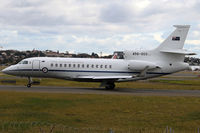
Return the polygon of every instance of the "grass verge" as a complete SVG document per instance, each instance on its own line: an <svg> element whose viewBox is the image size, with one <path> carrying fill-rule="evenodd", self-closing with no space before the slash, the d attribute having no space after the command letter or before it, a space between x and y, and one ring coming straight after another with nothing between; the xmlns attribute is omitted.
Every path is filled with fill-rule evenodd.
<svg viewBox="0 0 200 133"><path fill-rule="evenodd" d="M64 125L68 127L77 128L109 129L111 128L117 131L126 131L129 129L146 129L144 128L157 129L155 128L163 129L167 126L172 127L177 130L182 129L188 130L194 128L192 129L199 127L200 123L200 99L193 97L159 97L131 96L109 95L65 94L32 93L18 92L0 92L0 131L3 124L16 122L21 123L36 123L36 124L40 123L40 127L45 127L47 125ZM32 128L26 124L22 124L20 130L24 132L37 132L40 128ZM42 126L41 123L45 123L47 124Z"/></svg>

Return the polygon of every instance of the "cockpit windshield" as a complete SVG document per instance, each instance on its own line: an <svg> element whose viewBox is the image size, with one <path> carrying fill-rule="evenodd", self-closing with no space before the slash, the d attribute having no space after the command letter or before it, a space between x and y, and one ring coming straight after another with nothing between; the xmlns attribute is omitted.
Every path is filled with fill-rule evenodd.
<svg viewBox="0 0 200 133"><path fill-rule="evenodd" d="M112 58L115 59L124 59L124 52L122 51L115 51Z"/></svg>
<svg viewBox="0 0 200 133"><path fill-rule="evenodd" d="M21 61L17 64L28 64L28 61L24 60L26 61Z"/></svg>
<svg viewBox="0 0 200 133"><path fill-rule="evenodd" d="M23 61L21 61L17 64L22 64Z"/></svg>
<svg viewBox="0 0 200 133"><path fill-rule="evenodd" d="M28 61L23 61L23 64L28 64Z"/></svg>

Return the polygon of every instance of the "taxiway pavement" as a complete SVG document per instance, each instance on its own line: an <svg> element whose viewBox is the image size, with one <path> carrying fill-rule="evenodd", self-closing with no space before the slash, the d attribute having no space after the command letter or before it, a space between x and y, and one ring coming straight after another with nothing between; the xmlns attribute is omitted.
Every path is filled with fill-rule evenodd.
<svg viewBox="0 0 200 133"><path fill-rule="evenodd" d="M81 94L109 94L126 95L145 96L189 96L200 97L200 90L166 90L148 89L140 89L132 88L134 89L124 88L117 88L114 90L106 90L103 88L87 88L69 87L64 87L40 86L34 86L30 88L28 88L25 86L7 85L0 85L0 91L6 91L25 92L35 92L42 93L62 93Z"/></svg>

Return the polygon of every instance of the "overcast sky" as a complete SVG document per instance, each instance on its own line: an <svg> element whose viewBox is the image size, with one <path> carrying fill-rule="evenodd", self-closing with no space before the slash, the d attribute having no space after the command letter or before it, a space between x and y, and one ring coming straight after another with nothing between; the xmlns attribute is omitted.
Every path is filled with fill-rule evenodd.
<svg viewBox="0 0 200 133"><path fill-rule="evenodd" d="M151 49L157 47L165 37L166 38L174 29L173 25L178 24L183 24L192 25L184 48L200 54L200 0L119 0L0 0L0 45L5 49L30 50L34 49L41 50L45 50L47 49L56 51L58 50L63 52L66 51L78 53L82 53L84 52L89 53L94 52L98 53L111 54L116 50L139 49Z"/></svg>

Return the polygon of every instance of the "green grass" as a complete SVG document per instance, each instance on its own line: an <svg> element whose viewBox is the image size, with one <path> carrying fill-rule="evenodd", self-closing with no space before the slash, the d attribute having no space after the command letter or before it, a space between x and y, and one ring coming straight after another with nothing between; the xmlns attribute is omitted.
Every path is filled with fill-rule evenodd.
<svg viewBox="0 0 200 133"><path fill-rule="evenodd" d="M31 122L40 123L46 123L46 125L56 124L57 125L64 125L68 127L79 128L108 129L113 128L116 132L121 130L126 131L129 129L145 128L156 129L163 129L167 126L172 127L177 130L183 129L186 130L193 129L199 127L200 123L200 99L193 97L156 97L134 96L109 95L63 94L34 93L13 92L0 92L0 128L7 123L17 122L20 123L29 123L29 126ZM23 129L20 130L30 131L31 127L24 124L22 124ZM38 128L31 129L33 130L33 132L39 129L38 126L34 126Z"/></svg>

